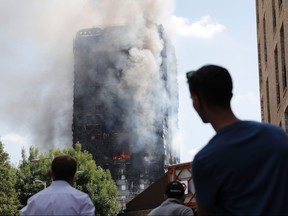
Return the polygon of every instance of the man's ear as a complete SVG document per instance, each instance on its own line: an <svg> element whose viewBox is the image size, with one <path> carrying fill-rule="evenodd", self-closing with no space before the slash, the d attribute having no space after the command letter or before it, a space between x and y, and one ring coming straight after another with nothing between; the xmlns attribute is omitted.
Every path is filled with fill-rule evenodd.
<svg viewBox="0 0 288 216"><path fill-rule="evenodd" d="M165 193L164 196L164 200L168 199L168 197Z"/></svg>
<svg viewBox="0 0 288 216"><path fill-rule="evenodd" d="M201 106L201 102L199 96L197 95L192 95L191 97L193 102L193 106L196 111L198 112L198 110L199 110Z"/></svg>
<svg viewBox="0 0 288 216"><path fill-rule="evenodd" d="M179 199L181 203L184 203L185 199L185 194L183 194Z"/></svg>
<svg viewBox="0 0 288 216"><path fill-rule="evenodd" d="M49 173L50 177L54 180L54 175L51 169L50 168Z"/></svg>

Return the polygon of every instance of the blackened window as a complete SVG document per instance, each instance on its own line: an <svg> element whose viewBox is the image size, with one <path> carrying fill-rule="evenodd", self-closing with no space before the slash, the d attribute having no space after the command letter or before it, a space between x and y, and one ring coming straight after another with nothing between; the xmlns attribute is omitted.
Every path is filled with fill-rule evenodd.
<svg viewBox="0 0 288 216"><path fill-rule="evenodd" d="M286 90L287 86L287 74L286 70L285 49L285 43L284 32L283 23L280 30L280 38L281 54L281 61L282 69L281 67L282 74L283 90L283 91Z"/></svg>
<svg viewBox="0 0 288 216"><path fill-rule="evenodd" d="M278 59L278 52L277 45L274 51L274 63L275 73L276 89L276 97L277 105L281 104L280 103L280 89L279 74Z"/></svg>

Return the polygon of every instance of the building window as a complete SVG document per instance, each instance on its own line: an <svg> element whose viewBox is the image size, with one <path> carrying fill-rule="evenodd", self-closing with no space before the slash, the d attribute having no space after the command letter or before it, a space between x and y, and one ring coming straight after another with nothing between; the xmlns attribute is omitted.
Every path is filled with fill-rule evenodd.
<svg viewBox="0 0 288 216"><path fill-rule="evenodd" d="M259 78L261 84L262 80L262 75L261 60L262 60L261 57L261 50L260 41L258 44L258 64Z"/></svg>
<svg viewBox="0 0 288 216"><path fill-rule="evenodd" d="M285 49L285 43L284 32L283 23L280 30L280 40L281 52L281 56L282 74L283 90L284 91L286 90L287 86L287 74L286 70Z"/></svg>
<svg viewBox="0 0 288 216"><path fill-rule="evenodd" d="M274 51L274 61L275 73L276 89L276 98L277 104L279 107L280 101L280 91L279 76L278 60L278 52L277 45Z"/></svg>
<svg viewBox="0 0 288 216"><path fill-rule="evenodd" d="M275 0L272 0L272 19L273 27L273 31L275 31L276 27L276 15L275 4Z"/></svg>
<svg viewBox="0 0 288 216"><path fill-rule="evenodd" d="M121 190L124 191L126 190L126 185L121 185Z"/></svg>
<svg viewBox="0 0 288 216"><path fill-rule="evenodd" d="M257 22L257 26L259 26L259 9L258 11L259 7L259 3L258 0L256 0L256 16Z"/></svg>
<svg viewBox="0 0 288 216"><path fill-rule="evenodd" d="M267 107L267 112L268 122L271 122L270 109L270 105L269 90L269 83L267 78L266 83L266 93Z"/></svg>
<svg viewBox="0 0 288 216"><path fill-rule="evenodd" d="M278 7L281 8L282 4L282 0L278 0Z"/></svg>
<svg viewBox="0 0 288 216"><path fill-rule="evenodd" d="M264 105L263 98L261 98L261 120L264 121Z"/></svg>
<svg viewBox="0 0 288 216"><path fill-rule="evenodd" d="M96 134L95 135L95 139L102 139L102 134L98 133Z"/></svg>
<svg viewBox="0 0 288 216"><path fill-rule="evenodd" d="M286 107L285 114L284 113L285 117L285 131L287 135L288 133L288 107Z"/></svg>
<svg viewBox="0 0 288 216"><path fill-rule="evenodd" d="M263 21L263 28L264 42L264 53L265 61L266 63L268 58L267 55L267 43L266 28L266 21L264 16Z"/></svg>

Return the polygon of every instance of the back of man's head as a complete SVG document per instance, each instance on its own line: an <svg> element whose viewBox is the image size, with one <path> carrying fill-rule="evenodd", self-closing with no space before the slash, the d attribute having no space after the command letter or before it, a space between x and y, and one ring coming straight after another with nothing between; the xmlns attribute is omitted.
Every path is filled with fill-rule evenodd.
<svg viewBox="0 0 288 216"><path fill-rule="evenodd" d="M66 155L62 155L64 156L58 156L54 158L51 165L51 169L53 177L53 180L64 180L70 183L71 183L71 179L72 181L74 177L77 169L77 163L75 159L70 156Z"/></svg>
<svg viewBox="0 0 288 216"><path fill-rule="evenodd" d="M172 181L167 184L165 194L166 194L168 198L172 198L181 199L183 197L184 193L184 191L185 191L183 186L182 183L181 183L177 181Z"/></svg>
<svg viewBox="0 0 288 216"><path fill-rule="evenodd" d="M224 68L219 66L213 65L205 65L196 71L192 71L187 73L187 77L190 91L191 95L195 95L206 102L207 105L212 106L221 107L225 106L229 106L232 96L232 92L233 86L232 79L228 71Z"/></svg>

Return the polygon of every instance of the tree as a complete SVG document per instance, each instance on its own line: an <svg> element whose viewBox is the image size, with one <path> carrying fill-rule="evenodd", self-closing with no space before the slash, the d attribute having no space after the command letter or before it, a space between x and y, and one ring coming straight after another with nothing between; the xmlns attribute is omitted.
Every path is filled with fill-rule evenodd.
<svg viewBox="0 0 288 216"><path fill-rule="evenodd" d="M29 150L29 155L28 159L26 155L24 149L22 149L22 159L19 165L18 169L16 173L17 174L16 189L18 192L18 198L23 208L27 204L28 197L30 197L44 188L44 186L37 181L41 181L42 182L49 186L52 180L49 173L50 169L50 165L52 161L53 157L49 158L46 154L39 154L38 148L30 147Z"/></svg>
<svg viewBox="0 0 288 216"><path fill-rule="evenodd" d="M24 150L22 150L22 157L17 174L18 175L17 188L19 192L22 191L19 196L22 205L26 205L27 200L30 196L43 189L44 184L40 184L45 182L47 186L51 184L50 167L53 157L60 155L69 155L76 159L77 163L77 171L75 179L75 187L83 192L88 193L96 208L96 215L115 215L119 212L120 208L116 198L118 191L115 183L112 179L109 170L103 170L101 167L97 166L91 154L86 151L81 151L81 144L77 143L74 148L69 148L62 150L50 150L48 154L44 153L40 154L37 148L30 147L29 152L29 157L26 156Z"/></svg>
<svg viewBox="0 0 288 216"><path fill-rule="evenodd" d="M16 169L10 165L9 156L4 150L4 146L0 140L0 215L13 215L18 214L18 209L20 205L14 186L15 186L16 178Z"/></svg>
<svg viewBox="0 0 288 216"><path fill-rule="evenodd" d="M100 167L96 165L93 159L91 154L86 151L82 152L81 149L81 144L77 143L75 146L75 149L70 149L64 150L64 153L68 154L75 158L78 162L78 170L80 171L77 176L77 182L76 188L89 194L94 203L96 210L96 215L115 215L119 212L120 208L116 198L118 193L117 187L114 181L112 180L110 172L108 170L104 170Z"/></svg>

